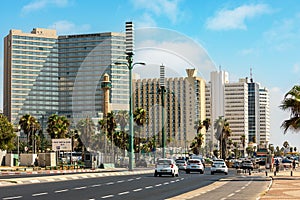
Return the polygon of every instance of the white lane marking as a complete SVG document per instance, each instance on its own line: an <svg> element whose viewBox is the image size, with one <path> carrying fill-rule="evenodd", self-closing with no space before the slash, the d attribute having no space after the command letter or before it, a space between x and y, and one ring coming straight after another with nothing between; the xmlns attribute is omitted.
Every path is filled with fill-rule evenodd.
<svg viewBox="0 0 300 200"><path fill-rule="evenodd" d="M98 187L102 185L100 184L96 184L91 186L89 187Z"/></svg>
<svg viewBox="0 0 300 200"><path fill-rule="evenodd" d="M155 187L158 187L162 185L163 184L159 184L155 185Z"/></svg>
<svg viewBox="0 0 300 200"><path fill-rule="evenodd" d="M238 189L240 190L236 190L235 193L238 193L242 190Z"/></svg>
<svg viewBox="0 0 300 200"><path fill-rule="evenodd" d="M229 194L227 197L230 197L236 194L234 193Z"/></svg>
<svg viewBox="0 0 300 200"><path fill-rule="evenodd" d="M246 188L244 185L241 189L242 189L242 190Z"/></svg>
<svg viewBox="0 0 300 200"><path fill-rule="evenodd" d="M122 183L126 181L123 180L119 180L121 181L117 181L117 183Z"/></svg>
<svg viewBox="0 0 300 200"><path fill-rule="evenodd" d="M24 196L16 196L12 197L7 197L3 198L3 200L7 200L16 199L22 198Z"/></svg>
<svg viewBox="0 0 300 200"><path fill-rule="evenodd" d="M33 197L38 196L47 195L49 193L47 192L43 192L45 193L40 193L32 194Z"/></svg>
<svg viewBox="0 0 300 200"><path fill-rule="evenodd" d="M94 199L88 199L91 200L96 200Z"/></svg>
<svg viewBox="0 0 300 200"><path fill-rule="evenodd" d="M141 177L137 177L136 180L142 179L141 178Z"/></svg>
<svg viewBox="0 0 300 200"><path fill-rule="evenodd" d="M101 197L103 199L110 198L114 197L114 195L109 195Z"/></svg>
<svg viewBox="0 0 300 200"><path fill-rule="evenodd" d="M85 186L81 187L74 188L74 190L79 190L88 188Z"/></svg>
<svg viewBox="0 0 300 200"><path fill-rule="evenodd" d="M118 195L122 195L129 194L131 192L127 191L126 192L118 193Z"/></svg>
<svg viewBox="0 0 300 200"><path fill-rule="evenodd" d="M167 185L170 184L168 183L170 182L166 182L162 184Z"/></svg>
<svg viewBox="0 0 300 200"><path fill-rule="evenodd" d="M149 186L145 187L145 189L150 189L154 187L152 186Z"/></svg>
<svg viewBox="0 0 300 200"><path fill-rule="evenodd" d="M133 181L135 179L129 179L126 181Z"/></svg>
<svg viewBox="0 0 300 200"><path fill-rule="evenodd" d="M139 188L132 191L136 192L143 190L141 189L143 188Z"/></svg>
<svg viewBox="0 0 300 200"><path fill-rule="evenodd" d="M115 183L113 182L108 182L110 183L106 183L106 185L113 185Z"/></svg>
<svg viewBox="0 0 300 200"><path fill-rule="evenodd" d="M175 181L174 180L169 183L174 183Z"/></svg>
<svg viewBox="0 0 300 200"><path fill-rule="evenodd" d="M40 181L38 180L32 180L29 182L34 183L40 183Z"/></svg>
<svg viewBox="0 0 300 200"><path fill-rule="evenodd" d="M69 189L65 189L63 190L58 190L54 192L56 193L60 193L69 191Z"/></svg>

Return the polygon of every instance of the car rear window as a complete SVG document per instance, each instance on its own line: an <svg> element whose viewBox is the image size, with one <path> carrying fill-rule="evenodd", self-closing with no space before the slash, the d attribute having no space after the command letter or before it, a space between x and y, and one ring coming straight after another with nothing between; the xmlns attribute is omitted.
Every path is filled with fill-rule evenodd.
<svg viewBox="0 0 300 200"><path fill-rule="evenodd" d="M225 163L223 162L213 162L214 165L225 165Z"/></svg>
<svg viewBox="0 0 300 200"><path fill-rule="evenodd" d="M171 164L171 160L160 160L159 159L158 164L162 165L167 164Z"/></svg>
<svg viewBox="0 0 300 200"><path fill-rule="evenodd" d="M189 163L196 163L196 164L201 162L198 160L190 160Z"/></svg>
<svg viewBox="0 0 300 200"><path fill-rule="evenodd" d="M176 163L185 163L185 161L183 160L177 160Z"/></svg>

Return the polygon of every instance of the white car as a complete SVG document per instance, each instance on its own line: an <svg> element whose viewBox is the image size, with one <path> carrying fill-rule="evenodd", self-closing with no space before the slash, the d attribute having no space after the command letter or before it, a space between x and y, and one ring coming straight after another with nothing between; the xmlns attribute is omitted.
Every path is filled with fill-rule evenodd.
<svg viewBox="0 0 300 200"><path fill-rule="evenodd" d="M155 178L158 174L159 176L166 175L170 175L174 177L175 176L179 176L179 171L178 167L173 159L159 159L156 164L155 169L154 177L155 175Z"/></svg>
<svg viewBox="0 0 300 200"><path fill-rule="evenodd" d="M224 173L226 176L228 173L228 168L225 162L223 161L214 161L211 166L211 175L213 175L215 173Z"/></svg>
<svg viewBox="0 0 300 200"><path fill-rule="evenodd" d="M186 173L195 172L200 172L200 174L203 174L204 172L204 166L200 159L189 159L188 162L188 164L186 168Z"/></svg>
<svg viewBox="0 0 300 200"><path fill-rule="evenodd" d="M178 166L179 170L186 170L187 162L186 161L181 159L178 159L175 161L177 166Z"/></svg>

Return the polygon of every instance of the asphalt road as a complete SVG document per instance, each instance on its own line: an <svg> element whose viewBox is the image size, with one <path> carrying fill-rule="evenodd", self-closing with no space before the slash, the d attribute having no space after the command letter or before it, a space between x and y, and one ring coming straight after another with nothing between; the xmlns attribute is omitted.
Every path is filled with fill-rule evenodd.
<svg viewBox="0 0 300 200"><path fill-rule="evenodd" d="M206 171L205 174L200 174L196 173L186 174L182 172L179 177L171 177L167 176L159 177L154 177L153 174L149 174L125 176L115 176L107 177L87 178L74 180L50 182L46 183L28 184L4 187L0 187L0 199L4 200L17 199L34 199L39 200L56 199L73 200L78 199L82 200L105 199L127 199L134 200L139 199L148 200L155 200L171 198L197 189L207 187L213 183L223 183L219 186L218 191L222 191L219 196L215 196L217 193L208 192L202 195L214 195L206 198L211 199L220 199L224 197L224 193L228 196L237 191L244 187L244 192L248 182L242 181L218 181L226 179L234 180L236 177L235 171L230 171L229 175L218 174L216 175L210 175L209 171ZM234 188L229 185L233 183L238 183ZM249 196L257 196L253 192ZM49 178L53 179L53 175Z"/></svg>

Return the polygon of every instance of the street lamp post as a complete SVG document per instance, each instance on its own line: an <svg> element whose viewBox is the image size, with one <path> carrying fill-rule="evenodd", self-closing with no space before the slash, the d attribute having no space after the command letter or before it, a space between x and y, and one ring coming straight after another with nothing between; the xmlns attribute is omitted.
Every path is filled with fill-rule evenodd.
<svg viewBox="0 0 300 200"><path fill-rule="evenodd" d="M132 70L135 65L145 65L147 64L143 62L139 62L133 63L133 54L134 53L130 52L125 54L127 54L127 56L126 58L128 63L124 63L118 62L114 63L117 65L121 65L123 64L127 65L129 72L129 170L133 171L134 161L134 142L133 123L133 107L132 94L133 90L132 83Z"/></svg>

